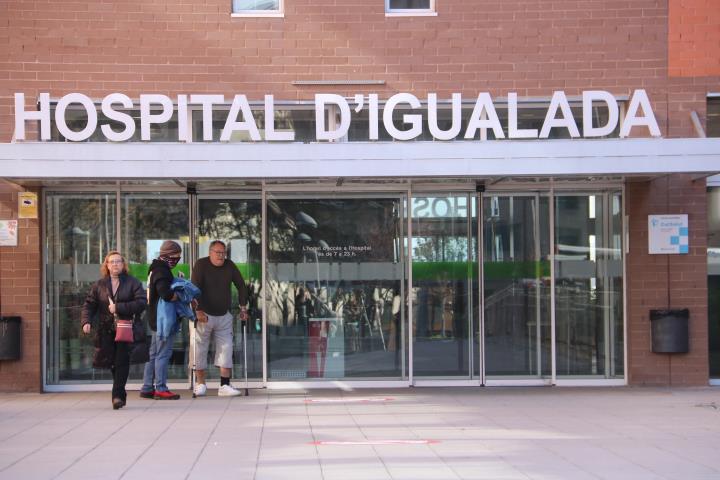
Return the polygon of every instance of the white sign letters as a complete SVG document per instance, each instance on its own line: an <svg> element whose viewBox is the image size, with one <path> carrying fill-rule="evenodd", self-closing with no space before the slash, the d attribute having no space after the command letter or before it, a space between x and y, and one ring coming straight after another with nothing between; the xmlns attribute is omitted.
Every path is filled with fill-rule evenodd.
<svg viewBox="0 0 720 480"><path fill-rule="evenodd" d="M660 137L661 133L645 90L637 89L631 96L625 117L620 121L618 102L609 91L586 91L582 93L582 134L579 128L566 95L562 90L553 93L541 128L520 128L518 122L519 105L517 93L509 92L507 96L507 125L502 125L493 100L488 92L479 93L464 130L462 123L462 95L454 92L450 99L450 125L441 127L438 120L439 102L436 93L428 93L424 108L421 99L410 93L398 93L388 98L382 108L377 94L359 94L349 97L333 94L315 94L315 132L317 141L338 141L346 136L353 121L362 121L354 115L365 111L362 122L367 122L368 140L379 140L379 122L393 139L404 141L416 139L423 133L423 124L435 140L474 139L479 130L481 140L486 140L488 129L498 138L518 139L544 139L550 137L552 129L566 130L571 138L596 138L610 134L620 125L619 137L628 137L636 126L636 131L646 128L651 137ZM228 142L235 138L248 138L252 141L295 141L295 131L276 129L274 95L265 95L263 104L264 122L262 135L257 125L253 110L244 94L235 95L229 107L223 95L204 94L178 95L176 101L163 94L140 94L137 104L124 93L111 93L100 101L99 108L104 116L113 121L114 126L98 119L98 107L92 99L82 93L71 93L59 98L54 109L54 123L60 134L67 140L77 142L89 140L99 128L106 141L121 142L132 139L137 127L129 111L139 109L140 140L151 141L151 126L166 124L177 111L177 141L188 142L192 125L188 125L188 109L192 107L201 113L202 141L213 141L213 114L225 113L225 120L219 141ZM51 140L51 103L49 93L40 93L36 109L26 110L24 93L15 93L15 140L26 140L25 121L38 121L40 140ZM79 129L69 128L66 113L69 108L84 111L84 125ZM593 125L593 108L600 104L607 108L607 122L603 125ZM400 118L395 114L398 110L404 112Z"/></svg>

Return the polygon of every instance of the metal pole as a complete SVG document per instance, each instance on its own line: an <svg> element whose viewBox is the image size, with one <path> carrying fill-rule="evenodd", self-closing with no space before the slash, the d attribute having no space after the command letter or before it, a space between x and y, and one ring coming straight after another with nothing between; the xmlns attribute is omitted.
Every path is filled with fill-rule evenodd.
<svg viewBox="0 0 720 480"><path fill-rule="evenodd" d="M245 385L244 396L249 396L248 381L247 354L247 325L249 318L244 319L246 320L241 320L243 332L243 345L244 361L243 365Z"/></svg>

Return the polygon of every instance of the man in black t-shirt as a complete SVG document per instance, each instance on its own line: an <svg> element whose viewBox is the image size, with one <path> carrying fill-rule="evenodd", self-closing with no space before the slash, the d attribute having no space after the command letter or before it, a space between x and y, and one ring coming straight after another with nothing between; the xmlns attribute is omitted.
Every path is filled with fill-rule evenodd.
<svg viewBox="0 0 720 480"><path fill-rule="evenodd" d="M201 296L198 303L197 316L198 321L194 336L196 360L196 374L197 382L194 393L198 396L205 396L207 391L205 383L209 345L212 336L215 342L215 365L220 368L221 381L218 396L238 396L241 392L230 385L233 362L233 317L231 313L231 286L234 285L238 292L241 320L247 320L247 287L241 274L234 263L226 257L227 253L225 242L214 240L209 247L209 257L198 259L193 268L191 282L201 289Z"/></svg>

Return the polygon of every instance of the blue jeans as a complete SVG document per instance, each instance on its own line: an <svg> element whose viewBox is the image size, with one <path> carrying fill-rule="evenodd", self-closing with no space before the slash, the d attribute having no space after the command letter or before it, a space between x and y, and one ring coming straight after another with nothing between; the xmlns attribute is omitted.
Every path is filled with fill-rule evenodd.
<svg viewBox="0 0 720 480"><path fill-rule="evenodd" d="M149 360L145 365L142 392L163 391L168 391L167 382L169 360L172 353L172 347L175 339L176 333L171 334L167 338L163 339L158 338L156 332L153 332L151 343L149 349Z"/></svg>

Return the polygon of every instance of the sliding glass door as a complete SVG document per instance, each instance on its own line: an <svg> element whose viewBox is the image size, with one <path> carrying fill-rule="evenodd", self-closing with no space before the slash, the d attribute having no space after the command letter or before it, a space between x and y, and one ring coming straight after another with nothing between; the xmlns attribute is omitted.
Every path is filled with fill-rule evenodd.
<svg viewBox="0 0 720 480"><path fill-rule="evenodd" d="M624 376L623 264L622 249L622 195L618 192L600 192L595 194L557 193L552 197L554 229L551 243L550 196L541 194L485 195L483 212L484 294L484 344L485 372L488 379L548 378L553 375L553 349L555 357L555 377L560 378L617 378ZM551 293L554 283L554 350L552 345L553 331ZM554 245L553 265L551 270L551 245Z"/></svg>
<svg viewBox="0 0 720 480"><path fill-rule="evenodd" d="M174 239L183 246L183 259L174 272L191 273L191 261L207 255L210 241L217 239L227 242L229 258L239 267L251 291L247 352L243 351L242 324L235 322L234 375L240 377L246 352L249 379L257 381L335 380L452 381L480 380L541 383L552 379L615 379L624 377L623 242L622 194L617 190L591 192L565 191L483 193L482 199L474 192L406 194L398 193L283 193L268 191L261 193L188 195L183 192L47 192L45 203L47 243L46 384L110 381L110 373L92 368L92 341L80 335L79 318L86 291L97 278L104 253L119 246L126 257L130 273L145 283L148 267L163 240ZM190 343L186 324L173 347L170 381L187 381ZM131 383L141 380L142 366L132 366ZM211 366L209 378L218 378Z"/></svg>
<svg viewBox="0 0 720 480"><path fill-rule="evenodd" d="M316 379L401 379L407 376L405 351L404 310L404 276L402 202L400 197L384 196L293 196L269 195L267 202L266 318L267 326L267 368L269 380Z"/></svg>
<svg viewBox="0 0 720 480"><path fill-rule="evenodd" d="M470 378L477 357L475 345L470 342L477 327L477 291L478 270L477 257L477 198L475 194L445 195L416 196L412 197L412 268L413 374L415 378Z"/></svg>
<svg viewBox="0 0 720 480"><path fill-rule="evenodd" d="M196 225L196 258L208 257L210 243L215 240L220 240L226 243L228 257L239 269L248 287L249 299L248 312L250 317L247 327L247 357L248 377L252 380L261 380L263 372L262 363L263 358L262 337L262 304L260 297L262 286L261 236L262 228L260 198L233 198L226 195L214 197L204 196L198 198ZM232 299L231 304L234 317L234 339L233 352L234 376L238 378L243 376L243 364L245 356L242 333L243 329L237 313L238 302L236 289L232 286L231 291ZM219 379L219 371L210 361L208 378ZM208 358L213 360L215 347L212 343Z"/></svg>
<svg viewBox="0 0 720 480"><path fill-rule="evenodd" d="M709 343L709 363L710 379L720 380L720 187L708 188L708 249L707 253L708 283L708 321Z"/></svg>
<svg viewBox="0 0 720 480"><path fill-rule="evenodd" d="M616 377L624 375L624 362L622 235L621 193L598 193L594 194L564 194L555 196L555 300L557 377Z"/></svg>
<svg viewBox="0 0 720 480"><path fill-rule="evenodd" d="M121 235L123 252L127 260L129 273L146 285L149 267L153 260L159 256L160 245L167 239L176 241L182 248L182 256L180 262L172 271L176 276L180 271L189 278L190 267L189 210L189 201L187 195L146 193L127 193L121 195ZM172 381L185 381L188 377L188 362L189 340L187 323L183 323L181 333L176 336L170 363L168 378ZM132 365L130 375L131 381L142 381L143 365Z"/></svg>
<svg viewBox="0 0 720 480"><path fill-rule="evenodd" d="M85 298L92 284L100 278L100 267L107 252L116 248L116 194L109 193L84 193L46 194L45 203L47 259L46 268L46 282L47 308L46 312L47 332L45 349L46 355L46 383L51 384L69 381L82 382L112 379L108 371L91 368L94 350L92 338L81 333L80 317Z"/></svg>
<svg viewBox="0 0 720 480"><path fill-rule="evenodd" d="M535 378L551 375L550 270L549 257L550 249L548 196L532 195L488 195L484 198L483 219L484 266L484 316L485 372L488 377L504 378Z"/></svg>

